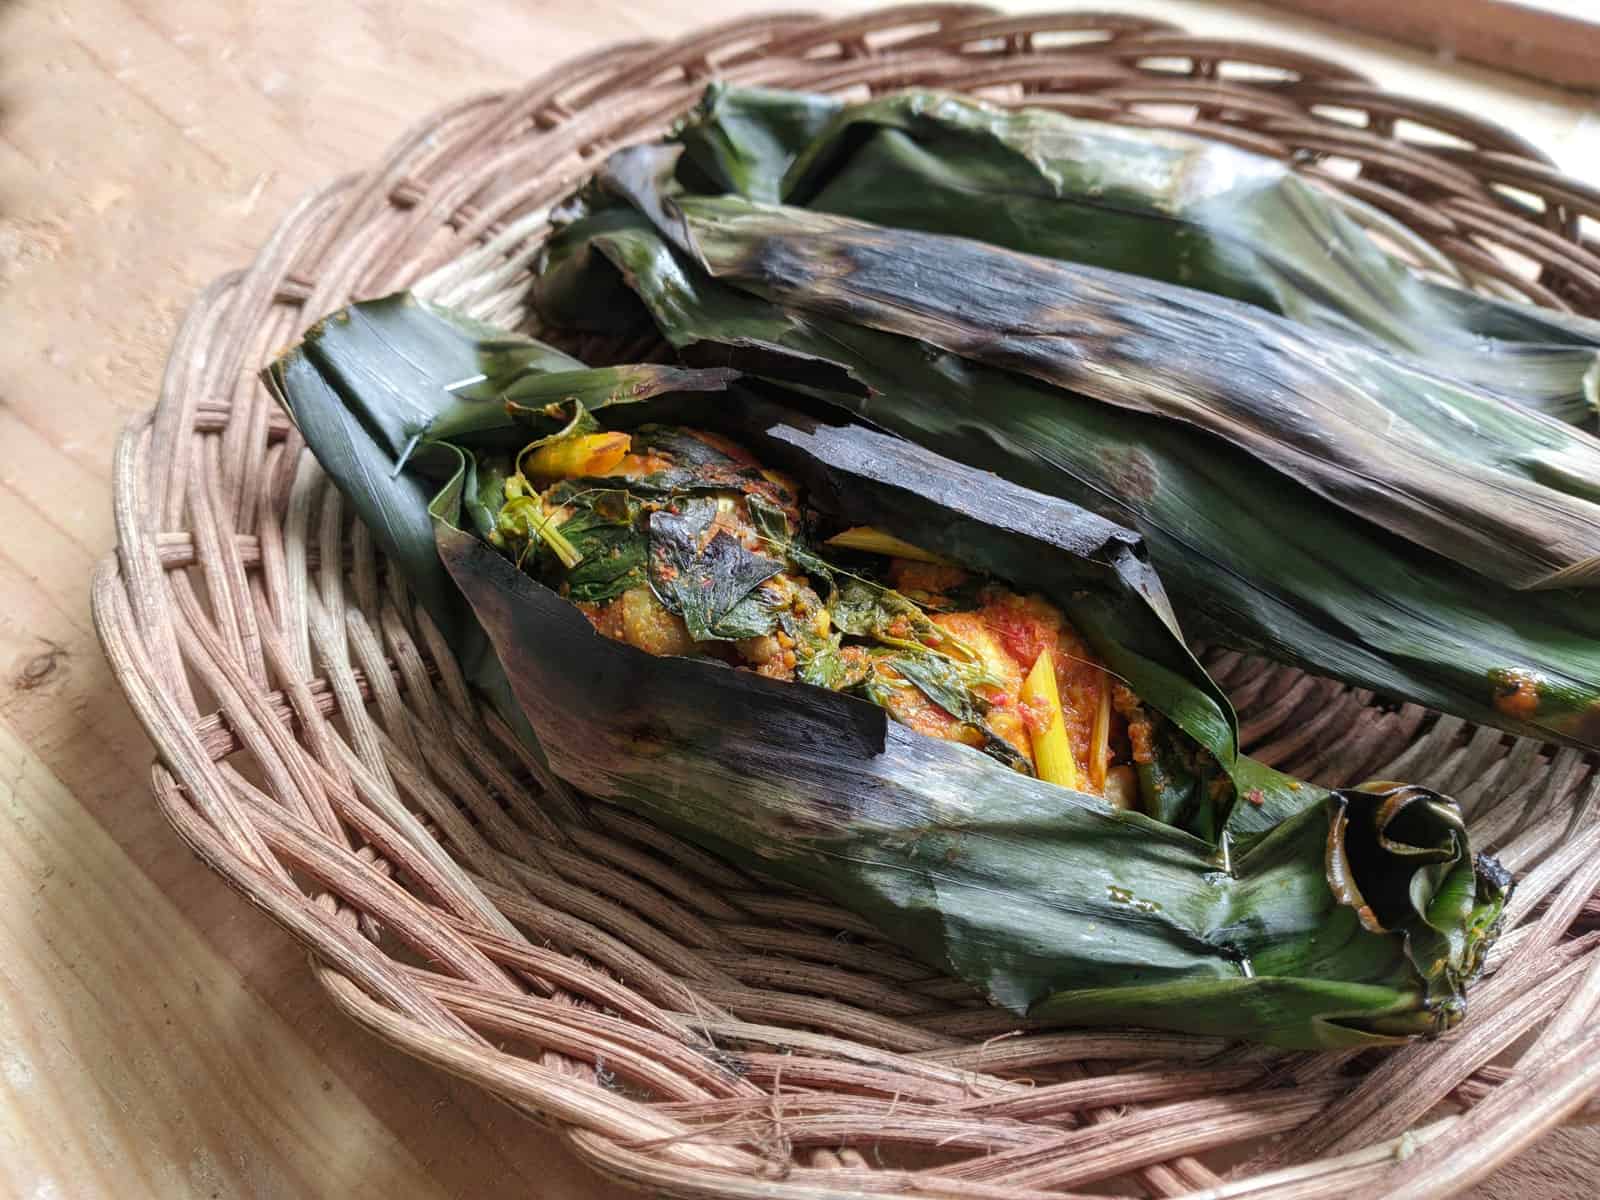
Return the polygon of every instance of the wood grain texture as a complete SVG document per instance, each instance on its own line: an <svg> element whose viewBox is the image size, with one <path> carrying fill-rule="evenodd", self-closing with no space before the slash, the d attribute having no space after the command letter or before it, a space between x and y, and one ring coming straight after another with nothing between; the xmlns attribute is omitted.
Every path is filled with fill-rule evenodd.
<svg viewBox="0 0 1600 1200"><path fill-rule="evenodd" d="M149 407L178 318L202 284L245 261L304 190L373 159L412 122L456 97L509 84L607 40L669 35L715 14L707 7L664 0L392 5L236 0L17 0L0 8L0 576L0 1103L21 1116L0 1121L0 1193L28 1196L352 1196L597 1197L619 1194L581 1169L551 1134L356 1032L332 1014L297 948L191 857L148 799L149 747L109 677L89 627L86 583L91 565L113 542L108 485L112 444L125 420ZM1260 38L1341 58L1390 86L1496 116L1547 148L1567 169L1593 175L1600 160L1600 120L1582 102L1519 80L1388 52L1370 39L1333 40L1325 26L1177 0L1121 0L1128 7L1214 35ZM1573 1170L1559 1178L1509 1173L1482 1194L1544 1200L1583 1193L1600 1168L1593 1130L1564 1131ZM847 12L851 0L823 0L808 7Z"/></svg>
<svg viewBox="0 0 1600 1200"><path fill-rule="evenodd" d="M0 980L0 1100L8 1117L0 1126L0 1191L15 1196L145 1194L305 1195L388 1196L397 1186L422 1199L444 1195L405 1146L275 1013L243 988L232 966L211 950L12 730L0 725L0 941L6 946ZM143 980L146 985L105 995L114 980Z"/></svg>
<svg viewBox="0 0 1600 1200"><path fill-rule="evenodd" d="M1285 10L1328 20L1343 27L1388 38L1447 56L1503 69L1541 82L1588 92L1600 89L1600 11L1570 5L1570 14L1545 5L1529 5L1508 0L1409 0L1408 4L1387 0L1271 0Z"/></svg>

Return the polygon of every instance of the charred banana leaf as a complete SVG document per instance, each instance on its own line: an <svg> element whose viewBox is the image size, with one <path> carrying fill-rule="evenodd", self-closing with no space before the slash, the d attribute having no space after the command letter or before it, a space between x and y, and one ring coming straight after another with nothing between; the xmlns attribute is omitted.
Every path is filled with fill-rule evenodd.
<svg viewBox="0 0 1600 1200"><path fill-rule="evenodd" d="M971 237L1019 251L1145 276L1247 302L1322 331L1351 335L1402 354L1567 422L1592 424L1600 403L1600 322L1498 300L1425 280L1379 248L1331 197L1274 159L1191 134L1078 119L1042 109L1005 109L937 91L909 91L850 106L822 96L711 85L701 105L676 136L687 149L677 174L690 191L800 206L896 227Z"/></svg>
<svg viewBox="0 0 1600 1200"><path fill-rule="evenodd" d="M1251 306L1146 279L1008 251L975 240L894 229L791 207L761 205L738 198L663 195L657 184L670 148L639 147L614 154L600 182L630 200L710 276L788 309L919 340L972 361L1005 369L1115 406L1183 422L1215 434L1344 508L1407 540L1517 589L1585 586L1600 582L1600 440L1346 338L1316 334ZM1437 413L1443 403L1471 424L1471 437L1440 440Z"/></svg>
<svg viewBox="0 0 1600 1200"><path fill-rule="evenodd" d="M541 310L551 323L618 332L652 322L690 361L732 364L783 383L944 453L1139 528L1190 632L1514 732L1593 747L1600 744L1600 604L1573 588L1523 593L1398 537L1392 528L1410 493L1409 459L1386 452L1378 461L1325 465L1324 490L1374 513L1370 522L1316 492L1296 467L1278 470L1245 451L1250 440L1276 433L1287 446L1319 450L1316 417L1273 408L1271 390L1300 370L1335 373L1310 361L1241 360L1221 329L1216 352L1242 376L1259 368L1269 373L1243 385L1255 411L1237 410L1238 438L1215 420L1216 435L1198 435L1172 418L1098 401L1045 380L1067 379L1084 387L1125 389L1128 403L1159 410L1188 408L1190 373L1220 390L1230 386L1229 371L1178 345L1103 333L1143 317L1109 297L1098 321L1075 317L1040 338L1025 316L992 347L972 344L965 325L989 298L953 309L936 296L953 285L970 296L984 284L938 260L903 259L906 282L886 295L864 288L859 310L832 301L860 263L849 255L813 272L802 243L816 243L817 214L799 213L805 237L760 236L761 249L727 266L724 211L770 219L775 210L737 201L674 197L652 186L660 166L643 151L611 176L637 207L602 208L567 228L552 243L537 293ZM1568 514L1593 506L1594 477L1568 471L1564 450L1552 455L1494 457L1498 473L1526 490L1547 483L1550 501ZM1438 500L1483 509L1471 488L1453 486L1447 462L1435 461ZM1127 367L1098 369L1090 356L1077 357L1072 320L1082 321L1082 338ZM1522 577L1529 565L1478 539L1476 556L1498 560L1499 574ZM1425 513L1420 520L1430 539L1451 545L1464 533ZM902 319L920 274L934 296L917 320ZM1264 320L1309 335L1256 309L1239 306L1244 338ZM1373 352L1350 348L1360 361L1403 375L1412 368ZM1381 402L1370 383L1341 377L1328 385ZM1538 418L1480 396L1487 415ZM703 251L737 279L715 279L698 257ZM930 239L970 252L975 243ZM1123 276L1135 291L1157 285ZM1109 276L1079 268L1100 286ZM1547 421L1562 436L1582 436ZM1574 462L1594 451L1578 445Z"/></svg>
<svg viewBox="0 0 1600 1200"><path fill-rule="evenodd" d="M450 635L456 648L486 636L553 771L583 792L633 808L742 864L809 886L858 912L923 960L972 981L1004 1007L1070 1023L1151 1025L1308 1048L1363 1045L1450 1027L1494 934L1510 881L1489 861L1473 857L1455 804L1422 789L1386 784L1331 793L1259 770L1279 819L1255 834L1203 837L1012 770L973 748L914 734L864 699L691 658L657 657L599 634L584 614L491 543L506 462L570 438L595 438L584 412L618 428L671 418L737 436L757 458L794 478L817 508L1039 591L1058 602L1147 700L1246 782L1254 765L1234 754L1232 712L1186 651L1137 538L1092 514L863 428L817 423L725 386L726 373L686 374L641 400L633 385L659 379L660 368L612 368L633 383L609 389L558 360L559 385L535 387L536 366L502 375L538 405L506 400L468 370L471 338L456 320L400 297L325 322L268 374L332 478L354 498L385 548L409 548L427 526L437 555L391 558L421 596L433 590L441 562L466 602ZM425 360L429 338L450 350ZM437 490L420 515L414 497Z"/></svg>

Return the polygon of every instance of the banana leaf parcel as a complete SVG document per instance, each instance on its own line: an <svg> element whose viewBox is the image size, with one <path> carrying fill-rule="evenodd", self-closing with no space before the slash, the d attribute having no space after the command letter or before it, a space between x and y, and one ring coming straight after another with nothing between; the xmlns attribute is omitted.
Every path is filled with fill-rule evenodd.
<svg viewBox="0 0 1600 1200"><path fill-rule="evenodd" d="M1568 422L1592 424L1600 407L1600 322L1500 300L1427 280L1381 249L1330 195L1274 159L1193 134L1080 119L1038 108L1008 109L941 92L914 90L847 105L828 97L714 84L676 136L686 149L677 174L689 191L793 205L896 227L977 238L1009 249L1135 274L1251 303L1316 329L1366 340Z"/></svg>
<svg viewBox="0 0 1600 1200"><path fill-rule="evenodd" d="M551 241L537 296L547 322L618 333L653 324L689 361L744 367L953 457L1132 524L1143 534L1191 632L1511 731L1591 747L1600 745L1600 606L1575 584L1593 582L1600 444L1576 430L1404 360L1219 297L937 235L894 230L798 209L683 194L671 180L670 147L618 151L588 196L593 208ZM1436 417L1431 402L1442 395L1479 418L1468 432Z"/></svg>
<svg viewBox="0 0 1600 1200"><path fill-rule="evenodd" d="M1489 858L1473 855L1455 803L1424 789L1386 782L1332 792L1285 778L1239 755L1233 711L1188 651L1138 536L1094 514L857 425L825 421L764 400L726 372L644 366L585 370L535 342L520 342L403 296L362 305L319 324L266 378L397 568L503 705L510 694L553 772L586 794L636 810L742 864L813 889L860 913L907 951L978 986L996 1005L1066 1023L1158 1026L1300 1047L1356 1046L1438 1031L1455 1023L1495 931L1511 881ZM840 677L814 683L735 668L715 654L787 627L766 586L785 568L835 589L834 620L880 662L950 665L947 644L897 632L910 600L824 559L813 533L839 525L919 555L932 571L958 563L1054 604L1153 716L1134 806L1043 778L1044 766L919 731ZM694 635L693 645L658 654L602 630L604 605L643 591ZM737 511L762 531L752 551L718 523ZM852 588L896 621L861 624ZM932 699L949 688L927 672L903 676Z"/></svg>

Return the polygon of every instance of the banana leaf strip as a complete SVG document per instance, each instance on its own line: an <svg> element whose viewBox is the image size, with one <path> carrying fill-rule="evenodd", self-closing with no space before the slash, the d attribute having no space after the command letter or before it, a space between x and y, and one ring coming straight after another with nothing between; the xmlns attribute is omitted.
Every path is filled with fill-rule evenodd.
<svg viewBox="0 0 1600 1200"><path fill-rule="evenodd" d="M1600 605L1579 591L1515 592L1363 521L1223 440L962 358L920 338L899 336L769 301L711 278L636 211L620 207L597 210L553 237L536 291L537 307L551 324L631 336L654 325L688 360L739 366L936 450L1034 489L1070 500L1141 531L1188 632L1516 733L1592 748L1600 747Z"/></svg>
<svg viewBox="0 0 1600 1200"><path fill-rule="evenodd" d="M971 237L1018 251L1145 276L1254 304L1314 328L1368 341L1567 422L1592 424L1600 404L1600 322L1491 298L1424 279L1375 243L1334 199L1277 160L1191 134L1081 119L1042 109L1007 109L936 91L909 91L850 105L803 93L752 90L715 83L675 137L686 147L677 177L694 194L732 193L766 203L783 203L901 228Z"/></svg>

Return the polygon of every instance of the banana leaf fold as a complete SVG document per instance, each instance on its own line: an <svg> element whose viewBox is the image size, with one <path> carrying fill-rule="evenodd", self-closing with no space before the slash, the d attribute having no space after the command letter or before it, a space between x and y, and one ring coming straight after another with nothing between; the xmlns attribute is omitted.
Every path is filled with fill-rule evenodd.
<svg viewBox="0 0 1600 1200"><path fill-rule="evenodd" d="M415 472L403 470L430 431L447 432L469 447L479 437L516 427L498 388L485 390L480 383L492 376L536 403L539 389L555 379L563 389L545 398L565 398L582 379L592 398L654 396L678 388L706 389L724 386L730 375L652 364L591 369L553 346L480 323L465 315L403 293L347 308L317 323L293 352L281 356L262 373L263 382L292 418L318 459L452 647L467 679L494 700L497 709L537 753L537 744L511 694L501 665L438 558L428 508L436 488Z"/></svg>
<svg viewBox="0 0 1600 1200"><path fill-rule="evenodd" d="M672 177L674 147L638 147L616 153L589 194L589 210L551 240L535 295L548 323L616 333L654 325L690 362L739 366L946 454L1131 524L1143 534L1190 632L1504 729L1583 746L1600 746L1600 606L1575 584L1593 581L1600 444L1571 428L1380 351L1214 296L936 235L889 229L799 209L685 194ZM1474 431L1445 448L1432 400L1443 395L1479 417Z"/></svg>
<svg viewBox="0 0 1600 1200"><path fill-rule="evenodd" d="M1076 505L1017 486L868 428L771 402L727 370L634 366L588 369L555 352L402 296L356 306L322 323L265 374L313 449L457 651L470 653L496 705L513 704L552 772L577 789L644 814L739 863L812 888L861 914L907 951L978 986L997 1005L1067 1023L1152 1025L1299 1047L1356 1046L1439 1031L1458 1021L1511 884L1493 861L1473 854L1455 803L1424 789L1386 782L1333 792L1288 779L1239 755L1233 710L1189 653L1138 535ZM911 733L871 702L816 686L775 681L707 659L656 656L600 635L582 612L494 543L507 469L524 452L595 428L636 429L682 421L735 438L762 462L797 479L809 505L838 519L862 522L1054 600L1116 671L1232 784L1196 790L1198 801L1139 813L1016 772L973 748Z"/></svg>

